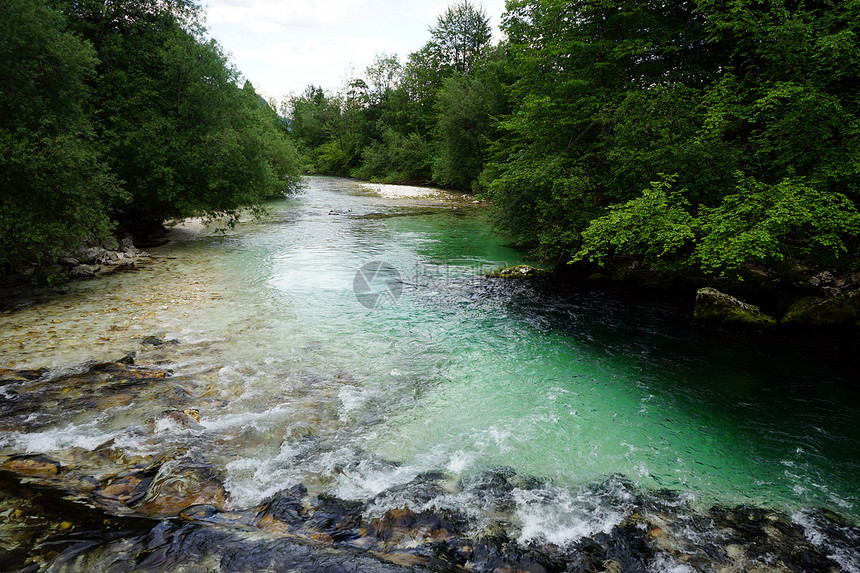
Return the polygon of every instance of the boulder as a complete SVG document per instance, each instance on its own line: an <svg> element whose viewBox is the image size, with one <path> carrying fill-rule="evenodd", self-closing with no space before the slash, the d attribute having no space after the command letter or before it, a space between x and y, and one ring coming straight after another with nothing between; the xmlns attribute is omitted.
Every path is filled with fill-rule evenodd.
<svg viewBox="0 0 860 573"><path fill-rule="evenodd" d="M755 326L770 326L776 324L776 320L762 312L758 307L750 304L710 287L700 289L697 293L694 314L695 318L705 321L726 324L735 324Z"/></svg>
<svg viewBox="0 0 860 573"><path fill-rule="evenodd" d="M782 319L783 324L806 326L840 326L854 324L858 317L857 312L851 305L844 301L836 298L806 297L792 304Z"/></svg>
<svg viewBox="0 0 860 573"><path fill-rule="evenodd" d="M533 267L526 265L515 265L517 266L502 268L496 271L484 274L488 278L505 278L509 279L530 278L544 278L552 274L551 270Z"/></svg>
<svg viewBox="0 0 860 573"><path fill-rule="evenodd" d="M75 278L90 278L94 277L97 272L100 271L100 267L96 265L79 264L72 268L70 275Z"/></svg>

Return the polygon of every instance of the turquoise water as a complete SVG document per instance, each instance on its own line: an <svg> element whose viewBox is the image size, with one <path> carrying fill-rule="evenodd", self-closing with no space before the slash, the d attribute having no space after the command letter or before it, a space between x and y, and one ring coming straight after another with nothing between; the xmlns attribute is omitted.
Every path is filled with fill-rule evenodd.
<svg viewBox="0 0 860 573"><path fill-rule="evenodd" d="M151 418L152 405L139 400L120 414L107 411L97 423L57 420L55 430L4 435L0 443L7 451L49 452L72 446L91 448L109 438L132 452L177 451L220 468L235 507L248 507L297 482L363 500L429 471L447 473L451 482L502 465L546 482L545 500L521 499L522 534L564 543L619 522L625 511L623 491L597 496L594 486L619 480L643 491L671 488L697 506L749 504L791 512L822 505L855 519L860 515L860 433L857 414L860 403L852 341L804 340L777 334L719 332L691 322L690 309L652 297L536 287L478 276L523 257L491 232L487 209L459 196L392 187L369 187L345 180L312 178L300 196L271 204L269 216L228 230L176 230L177 241L161 250L144 270L71 286L69 294L36 303L2 318L9 335L0 348L0 362L8 366L66 368L128 350L138 351L138 363L168 363L179 376L202 380L206 397L220 399L228 406L201 410L201 428L194 432L163 425L150 437L132 429ZM376 308L368 308L356 294L356 272L376 261L393 271L369 287L386 296ZM181 344L155 349L139 347L138 338L151 334L178 339ZM447 504L478 503L451 496ZM118 302L105 306L105 291Z"/></svg>

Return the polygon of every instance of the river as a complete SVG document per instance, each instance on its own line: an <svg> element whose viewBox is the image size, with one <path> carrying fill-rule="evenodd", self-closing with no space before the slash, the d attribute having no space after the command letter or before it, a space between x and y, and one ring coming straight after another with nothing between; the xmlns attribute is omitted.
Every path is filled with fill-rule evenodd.
<svg viewBox="0 0 860 573"><path fill-rule="evenodd" d="M58 459L73 451L93 451L107 443L130 459L164 455L214 468L225 489L230 508L241 512L301 483L311 493L373 503L376 512L417 502L403 491L420 476L436 475L443 493L422 501L423 507L452 508L489 523L494 502L458 485L501 467L538 485L512 489L513 510L506 522L517 542L569 546L617 526L634 513L632 496L668 490L693 511L741 505L778 511L811 528L809 512L824 507L856 525L860 517L860 388L857 384L856 340L762 332L737 333L695 324L686 305L656 295L555 287L526 281L483 278L482 274L523 258L492 232L489 208L466 197L436 190L359 183L340 179L310 178L299 195L271 203L263 219L245 221L233 229L189 223L173 229L171 244L152 250L153 258L135 270L77 283L14 303L1 314L0 366L18 370L48 367L51 378L83 371L89 365L134 353L135 363L172 371L169 384L70 414L59 400L2 429L1 454L38 454ZM181 392L200 415L192 426L159 415L170 407L168 392ZM845 571L860 567L858 551L844 544L835 550ZM15 397L9 385L0 387L0 401ZM141 343L149 335L167 344Z"/></svg>

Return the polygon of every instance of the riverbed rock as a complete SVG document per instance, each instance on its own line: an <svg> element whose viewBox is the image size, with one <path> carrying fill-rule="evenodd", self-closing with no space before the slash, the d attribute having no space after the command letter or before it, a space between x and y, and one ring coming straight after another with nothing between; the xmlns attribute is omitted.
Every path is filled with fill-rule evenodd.
<svg viewBox="0 0 860 573"><path fill-rule="evenodd" d="M17 372L12 370L0 368L0 386L9 384L26 382L29 380L22 376Z"/></svg>
<svg viewBox="0 0 860 573"><path fill-rule="evenodd" d="M154 478L151 472L143 471L109 478L93 493L101 502L107 502L108 507L115 507L114 501L126 506L131 505L140 500L146 495L150 484Z"/></svg>
<svg viewBox="0 0 860 573"><path fill-rule="evenodd" d="M807 297L796 302L791 306L783 317L781 323L786 324L804 326L843 326L853 324L858 318L857 311L849 304L841 299L833 298Z"/></svg>
<svg viewBox="0 0 860 573"><path fill-rule="evenodd" d="M771 326L776 324L776 320L764 313L756 306L742 301L732 296L710 287L700 288L697 293L694 312L694 318L704 321L725 324L757 326Z"/></svg>
<svg viewBox="0 0 860 573"><path fill-rule="evenodd" d="M163 465L150 485L141 504L136 508L138 512L155 517L171 517L179 515L182 511L192 506L205 505L223 510L227 509L227 493L210 465L169 462Z"/></svg>
<svg viewBox="0 0 860 573"><path fill-rule="evenodd" d="M28 455L22 456L15 456L0 464L0 470L6 471L21 476L51 476L59 474L61 470L60 464L43 456L39 455L32 456Z"/></svg>
<svg viewBox="0 0 860 573"><path fill-rule="evenodd" d="M91 278L95 276L101 269L101 267L97 265L79 264L71 268L70 274L72 278L82 279Z"/></svg>

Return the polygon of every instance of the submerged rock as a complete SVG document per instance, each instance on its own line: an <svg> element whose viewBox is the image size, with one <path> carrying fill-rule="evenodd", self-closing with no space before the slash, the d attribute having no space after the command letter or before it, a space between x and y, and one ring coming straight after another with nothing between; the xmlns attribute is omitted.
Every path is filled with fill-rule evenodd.
<svg viewBox="0 0 860 573"><path fill-rule="evenodd" d="M59 463L40 455L27 455L25 456L13 456L0 464L0 470L23 476L47 476L59 474L61 471L61 467Z"/></svg>
<svg viewBox="0 0 860 573"><path fill-rule="evenodd" d="M776 320L762 312L758 307L750 304L710 287L700 288L697 293L694 312L694 317L700 320L724 324L731 324L757 326L771 326L776 324Z"/></svg>
<svg viewBox="0 0 860 573"><path fill-rule="evenodd" d="M162 465L149 487L144 498L137 508L138 512L155 517L172 517L192 506L209 506L224 511L227 507L227 494L220 480L210 465L201 464L191 464L183 462L169 462Z"/></svg>
<svg viewBox="0 0 860 573"><path fill-rule="evenodd" d="M154 478L154 476L151 471L144 471L110 478L99 488L94 493L95 497L112 502L116 502L128 506L143 498L147 493L148 489ZM109 503L109 507L114 507L113 503Z"/></svg>
<svg viewBox="0 0 860 573"><path fill-rule="evenodd" d="M841 326L853 324L858 319L857 311L848 303L836 298L807 297L796 302L791 306L781 320L783 324L806 326Z"/></svg>

